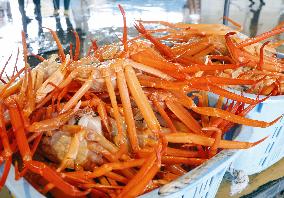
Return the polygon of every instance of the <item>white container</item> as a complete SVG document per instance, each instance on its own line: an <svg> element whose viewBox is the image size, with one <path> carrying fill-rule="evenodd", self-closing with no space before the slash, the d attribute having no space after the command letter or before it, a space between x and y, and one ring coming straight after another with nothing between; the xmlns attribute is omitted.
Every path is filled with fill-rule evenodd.
<svg viewBox="0 0 284 198"><path fill-rule="evenodd" d="M264 141L253 147L248 149L238 151L239 153L237 158L232 164L231 168L237 170L243 171L245 175L250 175L261 172L277 162L284 157L284 120L282 117L278 122L271 126L266 128L252 127L241 125L238 129L234 131L233 136L233 140L240 141L251 142L255 142L263 138L267 137ZM284 113L284 96L271 96L263 102L256 105L256 107L249 112L246 117L251 119L265 121L270 122L280 116ZM209 93L209 99L211 104L215 103L218 97L217 95ZM243 96L246 97L256 99L257 96L253 94L243 93ZM230 89L228 90L237 94L241 95L241 92L234 90ZM264 96L260 96L259 99L265 98Z"/></svg>
<svg viewBox="0 0 284 198"><path fill-rule="evenodd" d="M139 197L142 198L165 197L178 198L213 198L216 194L225 173L228 168L236 156L238 152L233 150L224 150L211 159L172 182L160 188ZM17 181L15 179L14 171L14 167L12 166L7 179L6 185L13 195L18 198L44 198L45 196L41 194L35 189L23 178ZM0 172L2 175L4 168L3 164L0 168Z"/></svg>
<svg viewBox="0 0 284 198"><path fill-rule="evenodd" d="M140 198L165 198L163 197L172 198L211 198L215 197L221 182L226 171L228 169L232 162L238 155L238 151L230 150L224 150L206 162L182 176L176 180L144 195L140 196Z"/></svg>
<svg viewBox="0 0 284 198"><path fill-rule="evenodd" d="M269 137L266 140L252 148L240 151L240 154L236 160L232 163L232 168L238 170L243 170L245 174L250 175L261 172L277 162L284 157L284 121L283 116L278 122L271 126L266 128L262 128L243 126L239 127L239 132L236 131L234 135L234 140L241 141L255 142L265 137ZM246 117L257 120L261 120L269 122L276 118L280 116L284 113L284 96L271 96L270 98L259 104L250 112L248 114ZM252 94L244 94L245 97L255 98L256 96Z"/></svg>

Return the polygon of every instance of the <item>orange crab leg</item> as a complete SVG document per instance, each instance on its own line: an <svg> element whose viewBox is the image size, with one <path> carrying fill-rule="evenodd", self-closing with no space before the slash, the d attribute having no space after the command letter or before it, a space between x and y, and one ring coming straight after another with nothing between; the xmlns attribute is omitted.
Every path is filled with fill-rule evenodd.
<svg viewBox="0 0 284 198"><path fill-rule="evenodd" d="M168 58L172 59L176 58L175 57L173 53L169 47L163 44L155 38L150 34L148 32L145 28L142 23L138 22L138 24L134 24L134 27L147 39L152 42L157 49L158 49L161 54Z"/></svg>
<svg viewBox="0 0 284 198"><path fill-rule="evenodd" d="M25 68L22 68L16 75L12 77L8 83L4 85L4 86L0 91L0 98L4 98L12 94L17 91L20 87L21 83L19 81L13 85L12 84L25 70Z"/></svg>
<svg viewBox="0 0 284 198"><path fill-rule="evenodd" d="M6 67L8 64L12 56L12 53L7 60L2 70L1 71L0 75L0 79L4 84L8 84L7 83L6 81L2 79L3 74L6 68Z"/></svg>
<svg viewBox="0 0 284 198"><path fill-rule="evenodd" d="M168 126L172 131L172 132L176 132L177 131L176 128L168 115L156 99L153 99L153 103L154 105L157 109L160 114L167 124Z"/></svg>
<svg viewBox="0 0 284 198"><path fill-rule="evenodd" d="M84 171L78 172L79 171L75 172L64 173L66 176L67 177L71 178L76 177L88 179L100 177L114 170L121 170L130 168L134 167L138 167L142 166L145 162L145 159L134 159L136 160L131 160L123 162L119 162L107 163L99 167L94 169L93 172L88 172Z"/></svg>
<svg viewBox="0 0 284 198"><path fill-rule="evenodd" d="M177 175L182 175L187 173L187 171L185 171L180 165L174 164L176 165L170 165L166 166L166 169L173 173Z"/></svg>
<svg viewBox="0 0 284 198"><path fill-rule="evenodd" d="M5 183L11 166L12 160L12 156L13 152L10 145L9 140L7 133L5 124L4 115L3 104L1 104L0 107L0 125L1 123L0 130L0 136L2 144L4 148L4 151L1 157L5 158L6 162L2 176L0 182L0 188L1 190Z"/></svg>
<svg viewBox="0 0 284 198"><path fill-rule="evenodd" d="M197 158L188 158L184 157L170 156L162 156L162 163L165 164L182 164L180 163L184 164L197 166L205 162L206 160L207 159Z"/></svg>
<svg viewBox="0 0 284 198"><path fill-rule="evenodd" d="M267 41L261 46L260 51L260 56L259 54L260 58L257 69L261 70L263 66L264 62L264 48L268 43L269 45L270 41Z"/></svg>
<svg viewBox="0 0 284 198"><path fill-rule="evenodd" d="M20 114L18 110L18 108L14 99L8 98L7 97L6 101L8 109L10 116L11 122L14 130L16 141L18 142L18 146L20 153L23 158L24 161L28 161L31 160L31 152L29 148L29 145L27 141L23 141L26 139L26 135L24 129L23 125L22 127L22 122Z"/></svg>
<svg viewBox="0 0 284 198"><path fill-rule="evenodd" d="M78 190L73 186L68 183L65 182L57 173L47 166L44 163L36 161L32 161L32 153L29 147L29 146L23 125L21 120L19 111L15 102L13 99L8 98L6 101L11 120L11 122L15 135L18 147L26 168L31 171L35 173L39 174L44 177L47 181L51 182L67 194L75 196L81 196L85 195L89 193L89 191L82 192Z"/></svg>
<svg viewBox="0 0 284 198"><path fill-rule="evenodd" d="M49 28L45 28L48 29L50 31L58 47L58 52L61 63L64 63L66 58L65 55L63 47L61 44L61 43L56 33L57 32L55 32L51 29Z"/></svg>
<svg viewBox="0 0 284 198"><path fill-rule="evenodd" d="M4 169L0 182L0 191L2 188L5 184L7 177L9 173L12 162L12 156L11 156L7 158L6 161Z"/></svg>
<svg viewBox="0 0 284 198"><path fill-rule="evenodd" d="M147 23L157 23L162 25L167 26L174 29L178 28L181 29L186 29L191 28L190 25L191 24L179 23L172 23L164 21L155 21L141 20L137 20L138 22Z"/></svg>
<svg viewBox="0 0 284 198"><path fill-rule="evenodd" d="M167 107L185 124L190 130L197 134L201 134L201 127L200 125L193 117L182 105L178 104L175 102L167 100L166 103Z"/></svg>
<svg viewBox="0 0 284 198"><path fill-rule="evenodd" d="M129 138L131 146L134 152L139 150L139 146L138 141L135 124L134 122L132 109L130 101L129 94L126 82L124 73L121 66L119 64L112 65L116 73L117 78L117 82L118 88L120 95L122 103L123 109L124 114L127 125L127 131Z"/></svg>
<svg viewBox="0 0 284 198"><path fill-rule="evenodd" d="M127 38L127 29L126 20L126 16L125 12L123 8L119 3L118 6L120 10L123 17L123 25L124 23L123 32L123 38L124 52L127 52L128 51Z"/></svg>
<svg viewBox="0 0 284 198"><path fill-rule="evenodd" d="M268 32L266 32L257 36L253 38L249 38L245 40L238 44L237 45L238 48L242 48L249 45L256 43L271 37L273 36L284 32L284 27L280 27L282 28L279 28L272 30Z"/></svg>
<svg viewBox="0 0 284 198"><path fill-rule="evenodd" d="M111 140L111 130L108 115L107 117L107 113L104 102L96 96L94 94L92 102L93 101L95 101L96 104L97 102L97 110L100 117L102 121L103 125L106 129L106 132L104 132L105 137L110 140Z"/></svg>
<svg viewBox="0 0 284 198"><path fill-rule="evenodd" d="M26 36L24 31L21 32L22 38L23 52L24 59L25 67L30 67L28 65L27 56L28 52L26 40Z"/></svg>
<svg viewBox="0 0 284 198"><path fill-rule="evenodd" d="M139 179L139 183L129 190L129 192L127 192L127 196L129 195L131 197L136 197L141 194L146 190L148 185L150 182L152 180L159 170L161 166L161 162L160 160L156 160L156 162L150 169L144 177L140 180ZM118 197L124 197L122 195Z"/></svg>
<svg viewBox="0 0 284 198"><path fill-rule="evenodd" d="M215 85L210 83L211 84L196 86L196 89L212 92L216 94L220 95L229 99L235 100L236 101L243 102L249 104L257 104L263 101L256 100L242 96L239 95L221 88ZM263 100L265 100L264 98Z"/></svg>
<svg viewBox="0 0 284 198"><path fill-rule="evenodd" d="M118 132L116 140L119 145L124 143L123 136L123 132L122 121L121 116L118 109L118 106L115 93L114 88L111 81L109 74L110 73L106 70L104 70L102 71L106 84L107 88L110 98L113 110L115 121L116 119L117 130Z"/></svg>
<svg viewBox="0 0 284 198"><path fill-rule="evenodd" d="M168 75L178 79L185 79L185 77L186 77L184 73L178 72L179 71L179 67L176 65L172 63L157 57L156 59L150 58L152 57L147 56L148 52L145 51L147 50L144 50L137 53L131 55L130 58L135 61L139 63L141 63L159 70L167 74Z"/></svg>
<svg viewBox="0 0 284 198"><path fill-rule="evenodd" d="M122 183L127 184L128 180L127 178L120 175L116 173L112 172L109 172L105 174L107 177L114 179L114 180Z"/></svg>
<svg viewBox="0 0 284 198"><path fill-rule="evenodd" d="M178 81L176 82L163 80L153 77L142 75L141 74L138 78L142 86L150 87L159 88L176 91L184 90L185 91L200 90L209 91L225 97L234 100L242 102L249 104L257 104L267 99L268 98L265 98L261 100L256 100L245 97L228 91L217 86L212 83L205 83L206 81L208 82L209 80L199 78L195 78L187 81ZM227 83L232 84L237 83L238 79L237 78L235 82L233 79L231 83L229 82L231 81L226 82L226 78L223 79L223 81ZM204 84L198 83L199 81L204 82ZM210 80L214 81L214 78L209 78Z"/></svg>
<svg viewBox="0 0 284 198"><path fill-rule="evenodd" d="M90 192L89 190L85 191L80 191L75 187L66 182L53 170L44 164L44 163L36 161L30 161L27 163L26 164L29 170L40 175L48 181L51 182L58 188L68 195L75 196L83 196L89 193Z"/></svg>
<svg viewBox="0 0 284 198"><path fill-rule="evenodd" d="M68 111L57 116L57 117L44 120L37 122L35 122L28 127L27 130L30 132L41 132L53 130L57 129L61 126L65 124L71 117L74 113L74 111L72 110L70 110Z"/></svg>
<svg viewBox="0 0 284 198"><path fill-rule="evenodd" d="M208 41L206 41L208 40L192 44L191 45L186 47L184 45L184 49L181 51L180 51L176 54L177 60L182 60L182 58L185 58L186 61L186 57L190 57L193 56L206 49L209 47ZM188 62L187 64L189 64Z"/></svg>
<svg viewBox="0 0 284 198"><path fill-rule="evenodd" d="M243 28L242 27L239 23L226 16L224 16L220 19L224 19L228 21L233 24L233 25L237 27L237 31L242 31Z"/></svg>
<svg viewBox="0 0 284 198"><path fill-rule="evenodd" d="M198 157L199 153L198 155L198 152L194 151L179 149L175 148L167 147L166 152L165 154L169 156L184 157L189 158Z"/></svg>
<svg viewBox="0 0 284 198"><path fill-rule="evenodd" d="M74 61L77 61L79 59L80 53L80 39L78 34L75 30L74 32L74 34L76 41L76 45L74 57Z"/></svg>
<svg viewBox="0 0 284 198"><path fill-rule="evenodd" d="M97 41L98 40L91 40L92 46L94 53L95 53L98 48Z"/></svg>
<svg viewBox="0 0 284 198"><path fill-rule="evenodd" d="M200 71L217 71L229 69L236 69L243 66L244 65L238 64L217 64L209 65L193 64L195 65L188 66L180 69L181 72L190 73L194 73Z"/></svg>
<svg viewBox="0 0 284 198"><path fill-rule="evenodd" d="M220 117L227 120L232 122L235 123L251 126L264 128L272 125L278 121L283 116L281 116L270 122L261 121L249 119L238 115L233 114L229 112L219 109L208 107L189 107L188 105L184 105L189 108L190 108L195 112L204 115L211 116Z"/></svg>
<svg viewBox="0 0 284 198"><path fill-rule="evenodd" d="M157 119L154 113L146 96L144 93L133 69L130 65L126 65L125 68L125 75L127 84L131 93L131 94L135 100L136 103L147 124L148 127L153 131L159 131L162 129L161 128Z"/></svg>
<svg viewBox="0 0 284 198"><path fill-rule="evenodd" d="M157 162L158 157L156 152L152 152L151 154L134 177L133 177L123 189L121 193L120 192L119 197L125 197L126 195L130 195L129 193L133 188L135 189L135 193L137 193L137 184L139 180L139 184L146 187L146 186L150 180L148 181L147 175L151 177L149 178L152 179L156 173L158 171L154 171L150 173L156 172L155 173L154 175L149 173L149 171L156 165L160 165ZM139 193L142 193L140 188L138 188L138 194L133 194L135 198ZM147 183L146 184L141 182L141 177L144 182L147 181ZM159 148L157 149L162 149L160 148Z"/></svg>
<svg viewBox="0 0 284 198"><path fill-rule="evenodd" d="M19 46L17 49L17 53L14 67L12 75L12 78L14 76L15 72L18 72L17 65L20 51L19 50ZM2 76L1 75L1 77L2 77Z"/></svg>
<svg viewBox="0 0 284 198"><path fill-rule="evenodd" d="M165 136L168 142L171 143L193 143L205 146L213 146L215 140L216 139L198 135L191 133L185 133L181 132L179 133L175 133L165 134ZM219 148L232 149L246 149L254 146L264 141L267 137L253 143L247 142L230 141L226 140L221 140L219 146Z"/></svg>
<svg viewBox="0 0 284 198"><path fill-rule="evenodd" d="M38 60L42 62L46 60L45 58L37 54L31 53L31 55L38 59Z"/></svg>
<svg viewBox="0 0 284 198"><path fill-rule="evenodd" d="M216 155L218 150L219 145L222 137L222 130L218 129L220 128L211 127L207 127L202 129L203 130L213 130L215 132L214 136L215 140L213 144L210 148L209 153L209 158L210 158Z"/></svg>
<svg viewBox="0 0 284 198"><path fill-rule="evenodd" d="M33 82L31 71L30 69L27 74L28 75L28 79L27 94L27 103L24 110L24 115L25 117L29 117L30 114L34 111L35 107L35 95L32 80Z"/></svg>
<svg viewBox="0 0 284 198"><path fill-rule="evenodd" d="M239 79L234 79L222 77L210 76L207 76L203 77L194 77L189 80L188 80L184 82L188 82L189 85L196 85L210 83L221 85L248 85L253 84L257 81L253 80Z"/></svg>

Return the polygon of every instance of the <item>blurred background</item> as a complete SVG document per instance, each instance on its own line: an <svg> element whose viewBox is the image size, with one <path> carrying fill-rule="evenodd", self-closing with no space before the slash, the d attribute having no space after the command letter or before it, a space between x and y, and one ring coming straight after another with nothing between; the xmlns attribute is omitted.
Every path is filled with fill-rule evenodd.
<svg viewBox="0 0 284 198"><path fill-rule="evenodd" d="M82 42L82 53L86 51L91 39L97 39L100 43L111 42L112 39L117 39L121 34L122 18L117 5L120 4L124 7L127 17L127 22L131 33L133 25L134 19L155 20L163 20L173 22L200 23L222 23L222 18L225 6L229 12L228 16L243 25L245 34L252 36L269 30L275 26L284 19L284 0L233 0L227 1L227 6L224 0L130 0L9 0L0 0L0 45L5 47L0 47L0 54L2 57L16 50L21 39L20 31L25 30L28 43L29 51L38 54L43 54L55 50L56 46L47 30L42 27L47 27L57 31L63 45L69 45L73 38L72 30L78 31Z"/></svg>

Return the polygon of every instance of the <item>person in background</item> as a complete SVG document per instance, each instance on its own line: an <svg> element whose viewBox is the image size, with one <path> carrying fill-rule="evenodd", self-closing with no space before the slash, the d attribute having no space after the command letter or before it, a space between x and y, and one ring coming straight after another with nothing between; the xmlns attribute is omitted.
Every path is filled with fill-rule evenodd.
<svg viewBox="0 0 284 198"><path fill-rule="evenodd" d="M22 20L23 28L24 31L27 35L27 24L31 22L31 19L28 17L27 17L25 9L25 0L18 0L19 8L20 12L22 16ZM42 24L41 7L40 0L33 0L34 6L35 6L34 10L35 18L38 22L39 32L40 35L42 32Z"/></svg>
<svg viewBox="0 0 284 198"><path fill-rule="evenodd" d="M59 10L60 4L60 0L53 0L54 8L54 16L59 16ZM69 17L69 10L70 0L64 0L64 16Z"/></svg>

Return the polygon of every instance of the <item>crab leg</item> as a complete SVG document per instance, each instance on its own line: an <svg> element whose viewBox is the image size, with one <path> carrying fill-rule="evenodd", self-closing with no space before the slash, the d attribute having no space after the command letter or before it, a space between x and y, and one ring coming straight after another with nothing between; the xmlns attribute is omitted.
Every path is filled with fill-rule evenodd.
<svg viewBox="0 0 284 198"><path fill-rule="evenodd" d="M124 52L127 52L128 51L127 38L127 32L126 17L125 12L122 6L119 4L118 6L120 10L123 17L123 25L124 23L123 32L123 38Z"/></svg>
<svg viewBox="0 0 284 198"><path fill-rule="evenodd" d="M132 109L130 101L129 94L126 82L125 77L121 64L121 62L111 65L114 70L115 70L117 79L117 83L121 99L126 123L127 125L127 131L129 138L131 146L134 152L138 151L139 149L138 141L135 124L134 121Z"/></svg>
<svg viewBox="0 0 284 198"><path fill-rule="evenodd" d="M176 57L174 55L173 53L169 47L163 44L155 38L150 34L148 32L145 28L142 23L138 22L138 24L134 24L135 28L147 39L153 43L155 47L159 50L161 54L168 58L172 59Z"/></svg>
<svg viewBox="0 0 284 198"><path fill-rule="evenodd" d="M145 159L134 159L136 160L131 160L124 162L120 162L108 163L96 168L91 172L81 171L82 172L77 172L63 173L67 176L65 177L71 177L69 178L76 177L83 178L87 179L96 178L106 175L108 173L109 173L114 170L121 170L130 168L134 167L138 167L142 166L145 162Z"/></svg>
<svg viewBox="0 0 284 198"><path fill-rule="evenodd" d="M74 57L74 61L77 61L79 59L80 53L80 39L78 34L75 30L74 32L74 34L76 41L76 45ZM71 52L72 51L72 47L70 47Z"/></svg>
<svg viewBox="0 0 284 198"><path fill-rule="evenodd" d="M161 130L161 128L157 119L151 107L147 98L142 89L140 84L132 67L128 65L126 65L125 68L125 75L127 84L132 95L135 100L136 103L147 124L147 125L151 130L156 132Z"/></svg>
<svg viewBox="0 0 284 198"><path fill-rule="evenodd" d="M168 142L171 143L193 143L205 146L213 146L215 140L216 139L198 135L191 133L185 133L182 132L178 133L174 133L166 134L165 136ZM219 148L234 149L246 149L254 146L260 143L266 139L267 138L264 138L254 143L246 142L231 141L225 140L221 140L219 146Z"/></svg>
<svg viewBox="0 0 284 198"><path fill-rule="evenodd" d="M165 164L181 164L181 163L183 164L192 165L196 166L201 164L205 162L206 160L207 159L197 158L188 158L184 157L170 156L162 156L162 163Z"/></svg>
<svg viewBox="0 0 284 198"><path fill-rule="evenodd" d="M166 104L169 109L187 126L190 130L197 134L201 134L201 127L200 125L192 116L183 106L175 102L168 100L166 100Z"/></svg>
<svg viewBox="0 0 284 198"><path fill-rule="evenodd" d="M5 101L7 106L10 114L11 122L16 139L18 147L26 168L31 171L40 175L46 179L48 181L52 183L67 194L74 196L81 196L85 195L89 193L89 191L85 191L85 192L80 191L75 187L66 182L55 172L50 168L43 163L42 162L34 161L32 159L32 155L26 136L25 131L23 126L18 108L14 100L9 98Z"/></svg>
<svg viewBox="0 0 284 198"><path fill-rule="evenodd" d="M176 132L177 131L176 128L168 115L162 107L157 100L157 99L154 98L153 101L154 106L155 106L160 114L167 124L168 126L172 131L172 132Z"/></svg>
<svg viewBox="0 0 284 198"><path fill-rule="evenodd" d="M55 32L49 28L45 28L48 29L50 31L58 47L58 52L60 59L61 63L64 63L66 59L65 55L64 50L56 33L57 32Z"/></svg>
<svg viewBox="0 0 284 198"><path fill-rule="evenodd" d="M119 196L120 197L124 197L128 195L129 195L129 191L134 188L137 184L138 180L139 181L141 182L141 178L145 178L145 177L151 168L155 165L157 161L156 162L157 157L155 152L152 152L152 153L145 162L137 173L128 183L123 189Z"/></svg>
<svg viewBox="0 0 284 198"><path fill-rule="evenodd" d="M61 113L63 113L67 111L77 104L77 103L83 96L92 86L93 82L93 74L91 74L87 81L82 85L82 86L75 94L64 106L61 111Z"/></svg>
<svg viewBox="0 0 284 198"><path fill-rule="evenodd" d="M118 108L116 97L113 85L112 86L111 80L109 75L109 71L107 71L106 69L102 71L106 84L107 89L109 94L112 106L113 107L114 117L116 121L117 129L118 132L116 140L118 145L126 143L123 137L123 131L121 115L120 114Z"/></svg>
<svg viewBox="0 0 284 198"><path fill-rule="evenodd" d="M69 146L68 151L64 157L64 158L61 163L57 170L57 172L61 172L59 171L63 170L68 167L68 165L72 164L72 162L74 166L75 162L75 161L78 154L80 143L80 142L83 138L84 134L85 136L85 131L83 130L74 134L73 138L72 136L71 142Z"/></svg>
<svg viewBox="0 0 284 198"><path fill-rule="evenodd" d="M249 45L259 42L273 36L284 32L284 27L280 27L282 28L278 28L268 32L266 32L253 38L249 38L243 41L237 45L238 48L242 48Z"/></svg>
<svg viewBox="0 0 284 198"><path fill-rule="evenodd" d="M212 127L207 127L202 129L203 130L211 130L215 132L214 136L215 140L213 144L210 148L209 152L209 156L210 158L217 154L217 152L222 136L222 130L218 129L220 128Z"/></svg>
<svg viewBox="0 0 284 198"><path fill-rule="evenodd" d="M169 156L185 157L188 158L198 157L198 152L195 151L185 150L175 148L167 147L166 152L165 154Z"/></svg>
<svg viewBox="0 0 284 198"><path fill-rule="evenodd" d="M57 129L61 126L68 122L69 119L74 115L75 111L74 110L70 110L66 112L61 114L54 118L44 120L37 122L35 122L28 127L27 130L30 132L41 132L53 130Z"/></svg>
<svg viewBox="0 0 284 198"><path fill-rule="evenodd" d="M136 197L144 192L147 188L147 187L151 180L152 180L159 170L161 166L161 161L157 159L155 162L155 163L149 170L145 176L140 180L139 179L139 183L129 190L129 192L127 192L127 196L134 197ZM118 197L124 197L122 195Z"/></svg>
<svg viewBox="0 0 284 198"><path fill-rule="evenodd" d="M5 167L0 181L0 188L1 190L4 185L6 180L11 166L12 160L12 154L13 154L12 150L10 146L9 140L6 129L4 117L3 114L4 116L3 104L0 104L0 125L1 123L0 130L0 136L2 144L4 148L4 151L1 157L3 157L6 161Z"/></svg>

